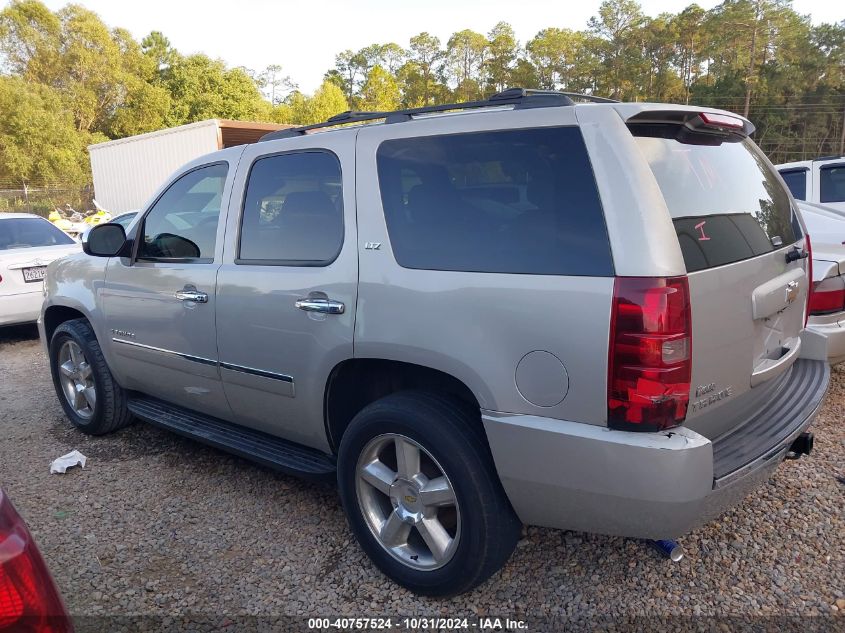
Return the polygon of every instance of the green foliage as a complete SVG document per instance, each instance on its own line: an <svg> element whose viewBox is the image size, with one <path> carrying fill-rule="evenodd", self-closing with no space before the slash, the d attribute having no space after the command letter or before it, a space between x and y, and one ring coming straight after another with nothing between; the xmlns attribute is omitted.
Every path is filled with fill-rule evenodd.
<svg viewBox="0 0 845 633"><path fill-rule="evenodd" d="M0 183L18 185L36 183L60 183L82 185L88 180L88 166L84 143L90 139L78 133L71 114L62 107L62 96L55 90L47 86L28 82L24 78L0 76L0 111L3 115L0 119Z"/></svg>
<svg viewBox="0 0 845 633"><path fill-rule="evenodd" d="M401 97L399 87L394 77L379 65L375 65L370 70L362 87L360 104L363 109L373 111L388 111L398 109Z"/></svg>
<svg viewBox="0 0 845 633"><path fill-rule="evenodd" d="M125 29L107 27L95 13L73 3L54 13L38 0L11 0L0 12L0 160L0 180L84 182L90 178L85 147L92 142L131 135L209 118L226 118L304 124L317 122L348 109L382 110L479 99L511 86L585 92L625 99L699 104L748 114L757 127L755 139L775 162L840 152L845 101L845 23L815 25L792 9L790 0L727 0L707 11L694 3L677 13L647 17L636 0L604 0L583 31L547 27L522 44L508 23L499 21L486 35L470 30L457 31L444 43L426 31L410 38L406 48L393 41L340 52L314 95L303 95L278 63L259 71L230 67L203 54L181 55L161 31L153 31L138 43Z"/></svg>
<svg viewBox="0 0 845 633"><path fill-rule="evenodd" d="M168 69L160 83L171 96L171 107L167 117L166 125L178 125L213 118L252 120L269 120L271 112L271 106L263 97L254 80L242 68L227 69L222 60L214 60L202 54L196 54L176 60Z"/></svg>
<svg viewBox="0 0 845 633"><path fill-rule="evenodd" d="M285 103L280 104L273 110L272 117L273 122L306 125L323 121L339 113L349 110L349 105L342 89L335 83L329 80L325 80L317 91L310 97L298 91L293 92Z"/></svg>

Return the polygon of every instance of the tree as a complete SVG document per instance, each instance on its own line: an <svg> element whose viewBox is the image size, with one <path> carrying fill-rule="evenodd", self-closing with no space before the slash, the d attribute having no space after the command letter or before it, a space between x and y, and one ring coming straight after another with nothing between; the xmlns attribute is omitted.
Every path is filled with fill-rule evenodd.
<svg viewBox="0 0 845 633"><path fill-rule="evenodd" d="M362 88L360 104L363 110L374 111L390 111L399 108L401 97L399 87L393 76L380 66L376 65L370 71Z"/></svg>
<svg viewBox="0 0 845 633"><path fill-rule="evenodd" d="M467 29L453 34L447 42L446 53L447 66L449 77L455 87L454 91L456 99L460 101L469 101L481 98L481 73L488 50L488 40L481 34Z"/></svg>
<svg viewBox="0 0 845 633"><path fill-rule="evenodd" d="M366 76L369 66L369 62L365 54L347 49L335 56L335 77L341 80L340 85L348 101L353 102L358 91L360 83ZM339 83L335 81L332 83Z"/></svg>
<svg viewBox="0 0 845 633"><path fill-rule="evenodd" d="M313 96L307 96L297 90L292 93L286 102L274 108L272 119L276 122L304 125L325 121L332 116L349 110L349 105L343 92L335 83L325 80Z"/></svg>
<svg viewBox="0 0 845 633"><path fill-rule="evenodd" d="M283 69L281 65L275 64L270 64L258 76L257 84L264 92L265 97L267 97L272 105L277 105L282 102L287 95L298 88L297 84L293 81L289 75L282 75Z"/></svg>
<svg viewBox="0 0 845 633"><path fill-rule="evenodd" d="M402 47L395 43L391 42L382 46L381 49L378 63L390 74L395 76L399 69L404 63L407 57L407 52Z"/></svg>
<svg viewBox="0 0 845 633"><path fill-rule="evenodd" d="M680 81L673 64L676 58L676 43L679 38L676 29L676 24L671 14L661 14L656 18L646 20L642 28L643 58L647 63L646 80L642 88L645 98L650 101L677 101L683 98L684 92Z"/></svg>
<svg viewBox="0 0 845 633"><path fill-rule="evenodd" d="M406 93L417 93L411 101L420 105L425 106L430 105L441 68L441 63L445 56L445 52L441 48L440 40L426 32L423 32L410 38L409 61L412 65L406 68ZM409 83L407 78L411 78Z"/></svg>
<svg viewBox="0 0 845 633"><path fill-rule="evenodd" d="M153 31L141 41L141 47L144 54L151 59L157 72L164 73L179 59L180 55L172 46L168 38L160 31Z"/></svg>
<svg viewBox="0 0 845 633"><path fill-rule="evenodd" d="M87 156L85 148L88 137L79 133L71 114L63 108L62 97L56 90L40 84L29 82L22 78L0 76L0 111L3 115L0 119L0 181L27 184L61 183L81 185L89 179Z"/></svg>
<svg viewBox="0 0 845 633"><path fill-rule="evenodd" d="M58 16L37 0L13 0L0 14L0 50L6 72L23 77L30 81L45 83L51 83L56 79L58 50L60 45L62 27Z"/></svg>
<svg viewBox="0 0 845 633"><path fill-rule="evenodd" d="M642 58L642 49L638 46L639 32L644 20L640 5L634 0L604 0L599 7L599 15L589 19L589 30L602 41L602 54L604 69L604 76L601 80L601 84L612 97L625 99L635 97L639 85L638 76L641 70Z"/></svg>
<svg viewBox="0 0 845 633"><path fill-rule="evenodd" d="M703 61L704 41L704 23L706 11L694 3L685 9L673 19L675 32L677 36L675 64L680 71L681 80L684 86L684 103L688 104L690 99L690 91L693 84L699 78Z"/></svg>
<svg viewBox="0 0 845 633"><path fill-rule="evenodd" d="M271 107L264 99L254 81L241 69L227 69L221 60L213 60L201 53L182 58L171 67L163 84L170 93L172 106L168 116L167 125L178 125L211 118L223 118L249 120L268 120L271 114Z"/></svg>
<svg viewBox="0 0 845 633"><path fill-rule="evenodd" d="M543 89L552 89L561 88L565 90L572 90L572 84L578 50L584 48L583 35L568 29L548 28L541 31L531 40L526 44L529 60L533 63L539 84Z"/></svg>
<svg viewBox="0 0 845 633"><path fill-rule="evenodd" d="M485 78L494 93L509 88L512 82L512 76L519 52L519 45L512 27L507 22L499 22L488 34L488 45L489 53L485 61Z"/></svg>

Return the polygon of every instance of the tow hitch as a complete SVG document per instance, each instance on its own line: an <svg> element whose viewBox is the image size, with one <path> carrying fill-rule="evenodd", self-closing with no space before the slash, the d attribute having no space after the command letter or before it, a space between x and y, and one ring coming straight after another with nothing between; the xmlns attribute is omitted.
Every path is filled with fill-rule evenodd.
<svg viewBox="0 0 845 633"><path fill-rule="evenodd" d="M801 455L809 455L813 449L814 441L814 436L812 432L803 432L794 440L784 458L792 460L800 458Z"/></svg>

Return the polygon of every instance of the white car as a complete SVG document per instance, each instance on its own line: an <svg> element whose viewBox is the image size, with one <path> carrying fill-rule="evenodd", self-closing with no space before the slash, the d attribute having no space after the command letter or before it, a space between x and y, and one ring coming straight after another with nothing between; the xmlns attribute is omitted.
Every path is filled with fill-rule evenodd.
<svg viewBox="0 0 845 633"><path fill-rule="evenodd" d="M832 365L845 361L845 246L838 244L818 244L813 240L812 248L813 254L813 277L809 305L809 317L802 344L807 347L806 352L815 358L826 358ZM826 350L818 346L824 344ZM824 337L824 341L816 335Z"/></svg>
<svg viewBox="0 0 845 633"><path fill-rule="evenodd" d="M806 225L814 245L819 244L845 244L845 210L840 210L831 206L812 203L796 200L797 205Z"/></svg>
<svg viewBox="0 0 845 633"><path fill-rule="evenodd" d="M832 156L811 160L799 161L777 165L776 168L797 200L826 205L845 212L845 156Z"/></svg>
<svg viewBox="0 0 845 633"><path fill-rule="evenodd" d="M63 256L81 251L81 246L49 221L37 215L18 213L0 213L0 326L37 321L43 298L43 280L49 263Z"/></svg>

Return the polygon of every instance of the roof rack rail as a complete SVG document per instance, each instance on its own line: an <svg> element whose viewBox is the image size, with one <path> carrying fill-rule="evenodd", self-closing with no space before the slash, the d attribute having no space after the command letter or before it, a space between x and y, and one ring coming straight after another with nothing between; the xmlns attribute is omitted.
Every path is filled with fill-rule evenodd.
<svg viewBox="0 0 845 633"><path fill-rule="evenodd" d="M568 92L561 92L558 94L562 94L573 99L579 99L579 100L597 103L619 103L619 100L615 99L580 93Z"/></svg>
<svg viewBox="0 0 845 633"><path fill-rule="evenodd" d="M511 105L516 109L547 107L570 106L575 104L573 98L600 103L611 103L615 100L576 93L518 88L510 88L493 95L487 99L460 103L454 103L419 107L386 112L382 111L370 112L348 111L332 116L324 122L298 127L278 130L261 137L260 141L266 141L299 136L312 130L337 126L344 124L384 119L387 124L409 121L413 116L432 113Z"/></svg>

